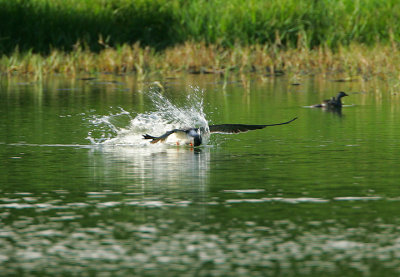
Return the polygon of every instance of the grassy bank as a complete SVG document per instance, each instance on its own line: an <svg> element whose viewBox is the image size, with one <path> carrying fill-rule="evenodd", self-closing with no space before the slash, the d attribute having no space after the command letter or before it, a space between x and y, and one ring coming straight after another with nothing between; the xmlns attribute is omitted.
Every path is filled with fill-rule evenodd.
<svg viewBox="0 0 400 277"><path fill-rule="evenodd" d="M31 74L38 76L45 74L60 73L74 75L103 72L123 74L134 72L142 76L155 73L187 72L192 73L214 73L226 76L232 72L246 73L255 72L268 76L289 73L297 74L342 73L367 76L384 72L399 72L398 45L400 38L400 25L397 21L400 16L400 2L396 0L336 0L310 0L252 0L248 1L230 0L191 0L14 0L0 0L0 74Z"/></svg>
<svg viewBox="0 0 400 277"><path fill-rule="evenodd" d="M224 76L235 74L258 74L264 76L278 76L284 74L300 75L321 74L341 74L349 76L359 76L363 78L368 78L374 75L387 76L393 76L400 73L400 49L395 44L389 45L378 45L372 47L356 44L344 47L340 47L334 51L327 47L319 47L311 50L307 48L281 50L276 46L257 45L247 46L239 46L229 48L201 43L186 43L159 51L136 44L132 46L126 45L115 48L108 48L97 53L78 47L75 51L69 52L54 50L48 55L35 54L31 52L15 52L9 56L3 56L0 60L0 72L11 75L16 74L22 74L33 75L37 77L57 73L65 74L74 76L101 73L125 74L134 73L143 78L154 74L163 75L182 73L202 74L217 74Z"/></svg>
<svg viewBox="0 0 400 277"><path fill-rule="evenodd" d="M71 51L77 43L91 51L100 51L107 45L113 47L139 42L144 46L149 46L158 50L188 41L202 42L229 47L236 45L274 44L286 48L302 47L311 48L322 46L332 48L357 43L371 45L400 40L400 25L398 21L400 14L400 2L396 0L383 1L379 0L299 0L251 0L247 1L235 0L216 0L212 1L200 0L75 0L0 0L0 53L7 54L14 52L17 46L21 52L31 50L35 53L49 54L53 49Z"/></svg>

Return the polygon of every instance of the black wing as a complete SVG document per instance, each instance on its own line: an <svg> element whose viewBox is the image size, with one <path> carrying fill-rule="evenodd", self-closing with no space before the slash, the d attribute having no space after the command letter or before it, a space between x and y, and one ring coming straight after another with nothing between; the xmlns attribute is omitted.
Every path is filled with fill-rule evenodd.
<svg viewBox="0 0 400 277"><path fill-rule="evenodd" d="M183 130L175 129L174 130L168 131L164 134L158 137L152 136L147 134L143 135L143 139L150 139L152 140L151 143L156 143L160 141L162 142L166 140L168 137L170 135L176 132L182 131Z"/></svg>
<svg viewBox="0 0 400 277"><path fill-rule="evenodd" d="M297 119L297 117L291 120L286 122L273 124L263 125L257 125L237 124L230 124L210 125L209 127L210 133L235 133L246 132L252 130L262 129L266 127L273 126L288 124Z"/></svg>

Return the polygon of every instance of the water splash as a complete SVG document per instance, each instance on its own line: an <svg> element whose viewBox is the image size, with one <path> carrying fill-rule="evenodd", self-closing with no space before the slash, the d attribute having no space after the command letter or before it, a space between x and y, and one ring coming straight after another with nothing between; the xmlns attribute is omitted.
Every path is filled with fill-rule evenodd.
<svg viewBox="0 0 400 277"><path fill-rule="evenodd" d="M153 89L146 93L154 107L154 111L138 114L133 118L131 114L121 108L118 113L104 116L93 116L89 121L94 125L94 129L89 132L87 138L92 144L109 145L128 145L145 146L149 145L149 141L144 141L142 135L146 133L157 136L176 128L185 128L202 127L208 130L208 122L203 110L203 91L196 87L191 87L191 91L187 95L180 104L173 102L164 95ZM128 124L123 127L117 125L122 117L129 118ZM203 144L208 141L207 131L203 136Z"/></svg>
<svg viewBox="0 0 400 277"><path fill-rule="evenodd" d="M130 113L119 107L119 112L115 113L111 113L108 115L101 115L103 116L96 115L90 116L88 119L89 123L94 126L88 133L87 139L93 144L101 144L111 139L117 135L124 128L118 125L122 125L124 121L128 120L129 121L133 119Z"/></svg>

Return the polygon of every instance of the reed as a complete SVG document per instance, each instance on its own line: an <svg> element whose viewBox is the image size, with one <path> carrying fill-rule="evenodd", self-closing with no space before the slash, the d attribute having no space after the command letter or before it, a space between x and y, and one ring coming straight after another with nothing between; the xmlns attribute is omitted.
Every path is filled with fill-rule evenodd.
<svg viewBox="0 0 400 277"><path fill-rule="evenodd" d="M57 73L61 73L74 76L101 73L125 74L136 73L142 80L147 76L185 73L198 74L217 74L222 76L226 79L229 75L248 74L257 74L264 77L271 77L286 74L298 75L319 74L329 75L338 74L368 78L374 75L397 76L400 72L400 49L394 45L377 45L373 47L357 44L353 44L333 50L328 47L323 46L312 49L304 48L288 49L284 50L275 45L270 46L257 44L248 46L238 45L232 48L193 42L174 46L158 52L149 47L142 47L138 44L130 45L126 44L116 48L107 48L97 53L84 49L79 46L73 51L69 52L54 50L48 55L35 54L31 51L23 52L16 51L10 55L3 55L0 61L0 72L10 74L47 75Z"/></svg>
<svg viewBox="0 0 400 277"><path fill-rule="evenodd" d="M339 0L335 1L325 0L316 1L300 0L251 0L247 1L231 0L192 0L107 0L0 0L0 72L10 74L32 74L37 76L45 74L60 73L74 75L104 72L122 74L133 72L143 79L150 74L185 72L194 73L213 73L223 75L226 80L231 73L247 74L256 72L264 76L275 76L283 73L302 74L321 73L325 74L338 73L367 76L373 74L399 72L398 45L400 38L400 25L396 22L400 15L400 2L396 0Z"/></svg>

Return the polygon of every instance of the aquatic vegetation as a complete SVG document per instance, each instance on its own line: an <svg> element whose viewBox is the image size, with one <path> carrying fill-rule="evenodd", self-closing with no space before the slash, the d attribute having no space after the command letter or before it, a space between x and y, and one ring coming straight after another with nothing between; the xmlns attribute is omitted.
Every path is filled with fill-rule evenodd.
<svg viewBox="0 0 400 277"><path fill-rule="evenodd" d="M306 48L280 50L276 45L270 46L265 45L237 46L233 48L228 48L216 45L207 45L203 43L187 42L187 43L168 48L161 52L149 47L142 47L138 44L121 46L116 48L107 48L97 53L86 50L78 46L75 51L69 52L54 50L48 55L37 54L30 51L22 53L17 50L12 54L8 56L3 55L0 59L0 72L8 74L27 74L37 76L58 73L66 74L74 76L78 75L102 73L124 74L135 73L141 81L152 75L179 74L183 73L198 74L215 74L220 75L227 81L230 75L257 73L262 78L278 76L285 74L299 75L320 74L330 75L339 73L348 76L337 81L350 81L359 78L366 79L375 74L383 78L400 72L400 51L396 46L388 45L379 45L372 47L355 44L333 50L327 47L319 47L311 50Z"/></svg>
<svg viewBox="0 0 400 277"><path fill-rule="evenodd" d="M246 74L256 72L268 77L289 73L296 74L341 73L365 76L399 71L397 58L400 27L397 23L400 2L393 0L383 2L378 0L356 1L344 0L336 1L254 0L245 2L237 0L228 1L138 0L133 1L123 0L104 1L100 0L52 0L9 1L0 0L0 72L10 74L33 74L38 79L44 74L60 73L73 75L99 73L99 72L121 74L134 72L141 81L149 74L187 72L194 74L209 73L222 75L226 83L231 73ZM249 85L244 81L243 86Z"/></svg>
<svg viewBox="0 0 400 277"><path fill-rule="evenodd" d="M238 43L246 45L261 44L277 44L281 47L304 47L313 48L321 45L333 48L355 42L371 45L382 42L389 43L393 40L398 41L400 34L400 28L398 22L400 3L395 0L381 1L377 0L353 1L349 0L331 1L317 1L275 0L270 1L254 0L244 2L239 0L195 1L173 0L113 0L109 1L99 0L43 0L17 1L0 0L0 34L1 40L0 53L12 53L17 44L23 52L31 49L35 52L48 53L55 49L71 51L76 43L80 42L92 51L101 51L105 44L112 47L139 42L143 45L159 49L189 41L203 42L233 47Z"/></svg>

